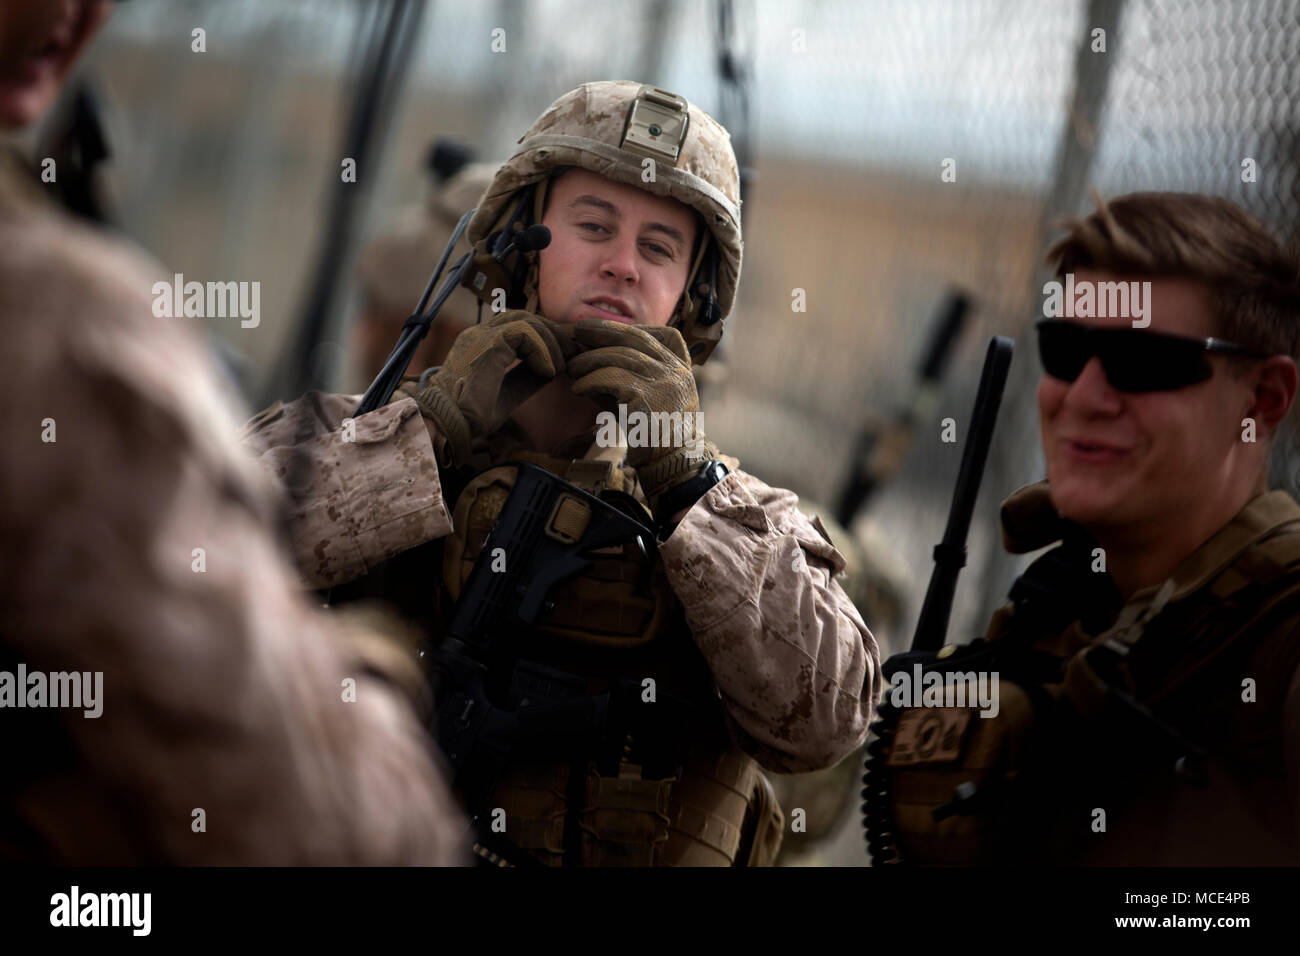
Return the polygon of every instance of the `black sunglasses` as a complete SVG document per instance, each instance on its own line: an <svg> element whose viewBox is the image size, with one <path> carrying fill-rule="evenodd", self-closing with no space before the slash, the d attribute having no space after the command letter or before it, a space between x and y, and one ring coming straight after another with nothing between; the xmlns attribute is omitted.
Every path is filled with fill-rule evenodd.
<svg viewBox="0 0 1300 956"><path fill-rule="evenodd" d="M1100 328L1065 320L1051 319L1037 322L1039 355L1047 375L1068 382L1075 381L1091 358L1098 356L1111 387L1123 392L1136 393L1179 389L1211 379L1215 371L1206 354L1212 352L1254 358L1268 358L1267 354L1222 339L1185 337L1129 328Z"/></svg>

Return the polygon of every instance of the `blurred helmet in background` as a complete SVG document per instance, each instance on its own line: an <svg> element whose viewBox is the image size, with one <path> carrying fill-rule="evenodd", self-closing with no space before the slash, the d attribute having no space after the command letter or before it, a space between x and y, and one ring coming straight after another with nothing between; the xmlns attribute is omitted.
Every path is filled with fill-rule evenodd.
<svg viewBox="0 0 1300 956"><path fill-rule="evenodd" d="M413 312L460 217L474 206L497 170L493 164L470 162L472 154L465 145L447 138L434 142L427 165L430 173L429 185L423 200L407 209L389 230L365 245L358 259L357 276L363 296L363 311L353 332L359 367L368 379L378 373L396 342L403 322ZM478 299L458 288L446 302L408 369L408 374L417 374L426 367L439 364L458 333L476 322Z"/></svg>

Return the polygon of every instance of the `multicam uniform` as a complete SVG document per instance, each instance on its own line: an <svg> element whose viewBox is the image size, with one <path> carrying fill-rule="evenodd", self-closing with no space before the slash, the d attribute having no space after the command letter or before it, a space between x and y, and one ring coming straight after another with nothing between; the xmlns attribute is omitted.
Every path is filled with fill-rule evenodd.
<svg viewBox="0 0 1300 956"><path fill-rule="evenodd" d="M550 865L749 865L771 863L781 840L781 815L758 766L792 774L831 766L861 745L881 683L875 639L834 579L845 563L818 525L800 514L793 496L735 468L694 503L648 565L627 553L598 560L583 575L560 586L526 644L528 674L623 702L609 722L622 752L538 758L522 747L496 784L486 806L505 810L505 837L531 859ZM627 467L622 448L596 449L589 434L549 457L534 453L511 423L480 436L446 468L452 437L420 414L427 396L410 384L389 405L356 418L347 442L339 428L356 398L314 394L266 411L251 422L245 440L296 497L291 523L301 571L308 585L325 588L367 575L347 596L382 595L437 636L505 498L514 473L502 463L527 459L591 493L623 492L646 506L646 470ZM735 162L725 132L704 113L690 106L685 147L649 181L642 180L643 157L621 148L636 83L591 83L558 100L530 130L481 200L468 232L472 243L485 239L523 187L542 183L556 165L574 165L683 201L700 212L711 233L697 257L676 324L695 361L703 361L721 334L721 321L700 320L711 292L724 318L734 298L741 255ZM717 274L710 290L694 282L710 240L716 244ZM658 688L653 703L621 691L641 688L650 677ZM536 309L535 269L527 286L527 309ZM717 459L716 449L701 441L698 452Z"/></svg>
<svg viewBox="0 0 1300 956"><path fill-rule="evenodd" d="M946 654L942 660L959 670L990 666L1001 671L999 714L993 718L918 710L906 711L879 756L889 790L892 839L906 862L941 864L1016 862L1023 863L1129 865L1297 865L1300 853L1300 506L1282 490L1259 495L1177 568L1163 585L1147 587L1122 600L1108 576L1096 570L1092 541L1054 512L1045 482L1017 491L1003 505L1004 541L1020 554L1064 540L1019 578L1008 602L993 615L985 647ZM957 811L936 822L932 811L945 804ZM1133 700L1166 726L1166 730L1125 700Z"/></svg>

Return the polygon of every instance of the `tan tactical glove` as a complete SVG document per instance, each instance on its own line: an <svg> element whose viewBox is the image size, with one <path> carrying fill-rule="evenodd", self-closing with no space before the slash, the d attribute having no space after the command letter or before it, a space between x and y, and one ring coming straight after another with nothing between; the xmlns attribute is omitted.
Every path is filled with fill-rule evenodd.
<svg viewBox="0 0 1300 956"><path fill-rule="evenodd" d="M469 456L471 440L497 430L519 405L565 368L565 357L576 350L569 335L557 336L551 322L539 316L518 309L495 315L480 324L468 328L457 337L444 362L416 400L423 415L434 422L441 444L434 448L441 463L452 466L463 464Z"/></svg>
<svg viewBox="0 0 1300 956"><path fill-rule="evenodd" d="M627 407L629 440L635 436L635 413L645 417L644 435L650 439L649 416L659 414L656 442L639 446L630 440L626 463L636 470L643 490L653 507L656 498L673 485L695 476L716 451L706 441L698 416L699 402L688 350L680 333L674 328L634 326L611 321L591 320L576 323L573 334L577 342L589 349L568 360L568 376L574 380L573 393L586 396L603 396ZM681 432L664 427L664 413L680 413Z"/></svg>

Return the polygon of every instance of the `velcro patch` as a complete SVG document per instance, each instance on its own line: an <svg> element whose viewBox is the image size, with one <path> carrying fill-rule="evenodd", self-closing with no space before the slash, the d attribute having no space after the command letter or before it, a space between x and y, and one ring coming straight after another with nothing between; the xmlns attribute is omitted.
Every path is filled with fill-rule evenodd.
<svg viewBox="0 0 1300 956"><path fill-rule="evenodd" d="M959 759L963 737L972 715L971 708L957 708L910 709L903 712L899 719L886 765L893 767L931 763L950 762Z"/></svg>

